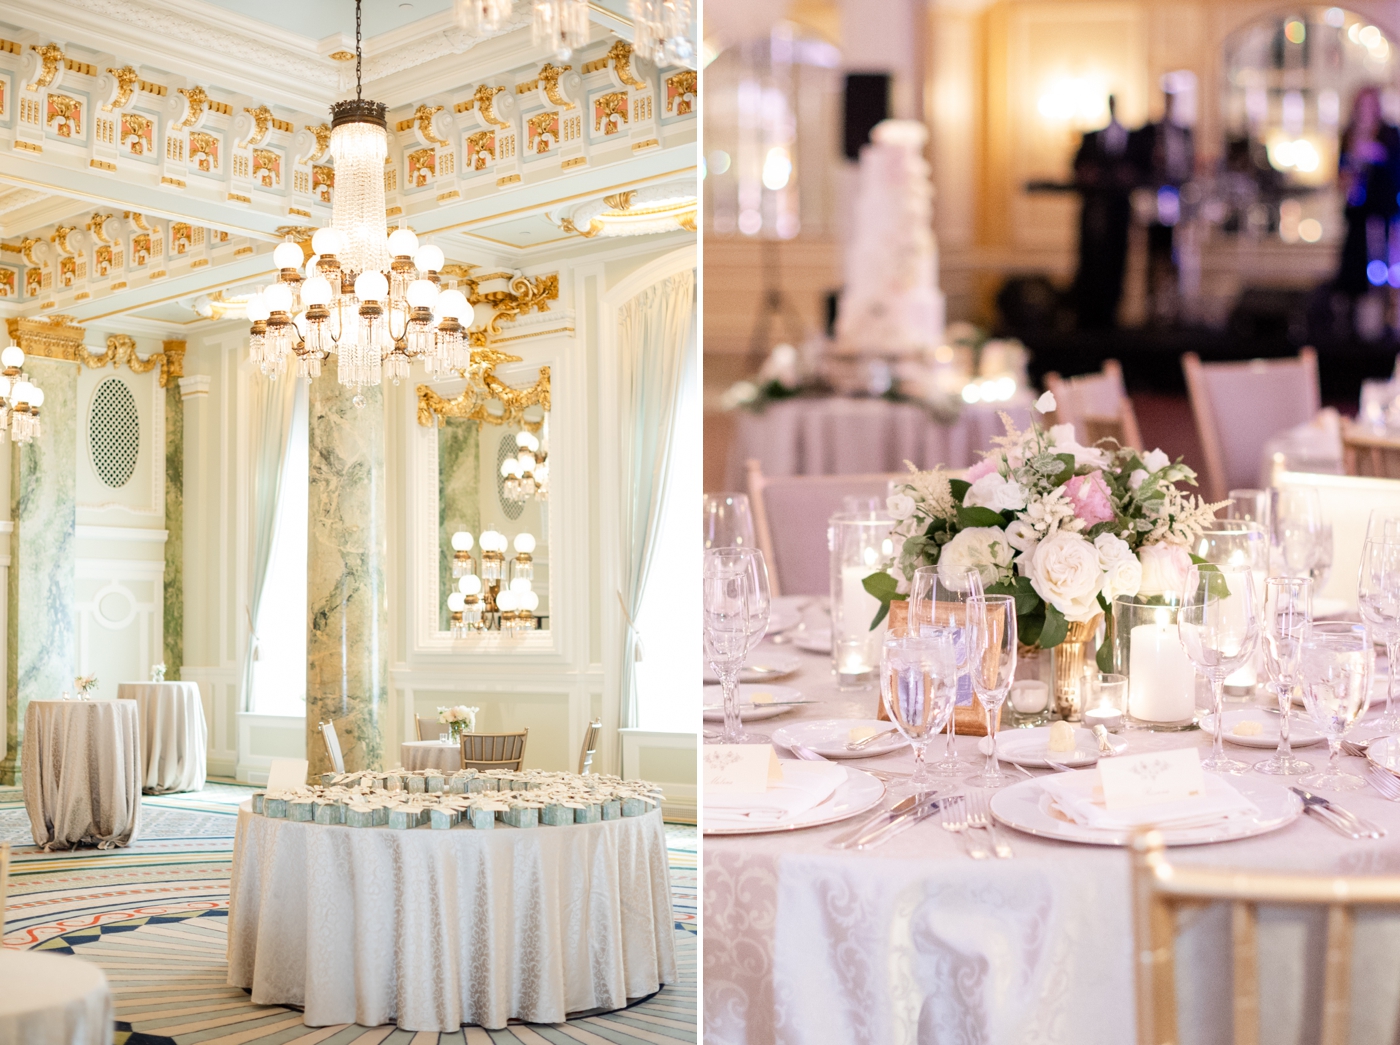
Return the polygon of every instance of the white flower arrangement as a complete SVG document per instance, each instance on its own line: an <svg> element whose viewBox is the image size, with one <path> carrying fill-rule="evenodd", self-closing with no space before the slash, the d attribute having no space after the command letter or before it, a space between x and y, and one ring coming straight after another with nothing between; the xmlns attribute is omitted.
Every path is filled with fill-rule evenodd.
<svg viewBox="0 0 1400 1045"><path fill-rule="evenodd" d="M98 677L94 674L88 674L75 677L74 682L75 689L80 699L88 699L89 692L97 687L98 683Z"/></svg>
<svg viewBox="0 0 1400 1045"><path fill-rule="evenodd" d="M468 732L475 732L475 723L479 708L461 705L446 707L438 707L438 716L439 722L450 725L456 723L463 724L461 728Z"/></svg>

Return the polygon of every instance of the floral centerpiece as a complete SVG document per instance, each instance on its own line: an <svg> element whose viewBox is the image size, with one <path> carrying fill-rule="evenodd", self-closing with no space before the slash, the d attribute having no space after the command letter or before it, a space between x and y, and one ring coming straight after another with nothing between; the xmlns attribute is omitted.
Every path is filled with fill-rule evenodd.
<svg viewBox="0 0 1400 1045"><path fill-rule="evenodd" d="M154 664L151 667L152 682L164 682L167 669L166 664L162 661Z"/></svg>
<svg viewBox="0 0 1400 1045"><path fill-rule="evenodd" d="M475 720L480 708L461 705L447 707L438 707L438 717L440 722L448 725L452 740L456 743L462 732L475 732Z"/></svg>
<svg viewBox="0 0 1400 1045"><path fill-rule="evenodd" d="M96 674L88 674L75 677L74 682L74 686L79 699L85 700L90 699L90 691L96 689L98 682Z"/></svg>
<svg viewBox="0 0 1400 1045"><path fill-rule="evenodd" d="M1178 483L1196 485L1195 471L1156 448L1147 454L1106 439L1091 448L1078 444L1071 423L1044 428L1037 421L1024 433L1003 413L1006 434L993 440L993 449L960 480L941 470L913 473L888 499L898 551L885 570L865 578L865 588L883 604L871 627L878 624L894 600L905 599L917 567L976 567L987 592L1009 594L1016 598L1019 638L1024 645L1046 649L1060 646L1074 631L1081 642L1118 595L1179 591L1192 561L1189 546L1212 521L1218 506L1180 489ZM1047 391L1034 405L1041 415L1055 410L1054 396ZM1104 642L1100 657L1111 652L1111 643Z"/></svg>

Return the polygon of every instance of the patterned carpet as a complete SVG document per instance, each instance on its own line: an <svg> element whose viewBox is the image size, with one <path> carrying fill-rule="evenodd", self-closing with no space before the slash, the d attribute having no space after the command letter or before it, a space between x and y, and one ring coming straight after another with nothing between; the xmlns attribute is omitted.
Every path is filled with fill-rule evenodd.
<svg viewBox="0 0 1400 1045"><path fill-rule="evenodd" d="M0 788L0 839L12 842L13 858L3 946L73 953L102 966L114 991L117 1014L116 1045L504 1045L570 1045L662 1045L697 1041L696 961L697 835L694 826L667 824L680 981L622 1011L578 1018L556 1025L515 1024L496 1032L470 1026L451 1034L413 1033L390 1025L374 1028L351 1025L308 1029L295 1009L251 1004L245 991L227 986L225 958L229 874L237 805L251 789L212 782L205 790L187 795L143 796L141 838L128 848L102 852L91 849L45 853L34 846L18 789Z"/></svg>

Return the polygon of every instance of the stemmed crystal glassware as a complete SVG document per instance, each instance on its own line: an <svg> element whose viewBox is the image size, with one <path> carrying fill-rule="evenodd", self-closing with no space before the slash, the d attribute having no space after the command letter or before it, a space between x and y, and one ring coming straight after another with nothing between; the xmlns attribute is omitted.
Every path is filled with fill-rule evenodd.
<svg viewBox="0 0 1400 1045"><path fill-rule="evenodd" d="M999 710L1007 695L1014 678L1018 649L1018 629L1014 596L984 594L968 600L966 612L969 652L969 672L975 692L986 710L989 745L987 761L981 772L969 778L969 782L986 789L1000 788L1009 780L1000 770L997 755L997 722Z"/></svg>
<svg viewBox="0 0 1400 1045"><path fill-rule="evenodd" d="M1274 572L1286 576L1310 576L1317 556L1323 523L1320 498L1317 490L1310 487L1285 487L1272 489L1270 513Z"/></svg>
<svg viewBox="0 0 1400 1045"><path fill-rule="evenodd" d="M1385 541L1395 543L1400 542L1400 513L1388 511L1383 509L1373 509L1368 519L1368 526L1366 538L1369 541Z"/></svg>
<svg viewBox="0 0 1400 1045"><path fill-rule="evenodd" d="M909 794L934 794L942 791L925 759L928 744L952 713L956 697L957 675L954 634L952 629L929 626L907 636L886 636L883 643L880 683L883 702L891 722L910 743L914 755L915 769L908 783L897 789L899 798Z"/></svg>
<svg viewBox="0 0 1400 1045"><path fill-rule="evenodd" d="M1296 775L1311 771L1313 765L1292 756L1290 739L1290 719L1293 691L1297 684L1303 640L1310 626L1312 581L1307 578L1277 577L1266 580L1262 624L1260 630L1265 664L1279 702L1280 714L1280 737L1276 756L1255 765L1256 771L1270 775Z"/></svg>
<svg viewBox="0 0 1400 1045"><path fill-rule="evenodd" d="M725 723L717 741L724 744L768 743L768 735L744 731L741 721L739 705L739 675L745 658L761 641L766 631L770 605L768 574L762 553L754 548L727 547L705 550L702 567L704 653L721 683Z"/></svg>
<svg viewBox="0 0 1400 1045"><path fill-rule="evenodd" d="M1214 735L1212 756L1202 762L1203 768L1219 773L1241 774L1249 771L1250 765L1226 756L1223 747L1223 704L1225 679L1250 659L1259 638L1253 586L1248 569L1202 565L1189 569L1178 615L1178 629L1183 648L1198 671L1210 681L1213 695Z"/></svg>
<svg viewBox="0 0 1400 1045"><path fill-rule="evenodd" d="M1300 779L1300 784L1308 789L1355 790L1366 786L1361 778L1340 770L1339 757L1342 738L1366 709L1374 670L1374 644L1364 625L1344 622L1313 623L1303 641L1300 672L1305 705L1319 731L1326 736L1329 748L1329 763L1325 770Z"/></svg>
<svg viewBox="0 0 1400 1045"><path fill-rule="evenodd" d="M1250 489L1232 489L1227 495L1231 503L1226 507L1226 519L1232 522L1251 522L1257 525L1267 534L1270 529L1269 513L1271 498L1270 490Z"/></svg>
<svg viewBox="0 0 1400 1045"><path fill-rule="evenodd" d="M1396 702L1397 677L1400 673L1400 533L1392 540L1366 540L1363 550L1358 582L1358 603L1362 617L1374 635L1385 643L1389 673L1384 714L1378 726L1385 732L1400 731L1400 703Z"/></svg>
<svg viewBox="0 0 1400 1045"><path fill-rule="evenodd" d="M913 635L916 628L933 627L950 629L953 635L957 675L956 690L957 703L971 703L972 686L968 671L968 645L966 631L967 602L983 595L982 577L976 567L956 567L945 564L940 566L927 566L917 569L913 578L909 598L908 632ZM958 757L955 747L955 712L950 712L947 722L947 739L944 758L934 765L934 771L944 776L960 776L976 764Z"/></svg>
<svg viewBox="0 0 1400 1045"><path fill-rule="evenodd" d="M721 492L704 494L704 522L703 545L705 549L728 547L756 548L755 532L750 503L746 494L734 492Z"/></svg>

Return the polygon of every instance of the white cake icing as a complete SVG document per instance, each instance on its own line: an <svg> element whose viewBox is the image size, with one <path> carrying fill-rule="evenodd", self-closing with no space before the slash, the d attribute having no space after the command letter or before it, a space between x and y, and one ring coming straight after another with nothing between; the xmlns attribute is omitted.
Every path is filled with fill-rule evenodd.
<svg viewBox="0 0 1400 1045"><path fill-rule="evenodd" d="M904 357L941 345L946 301L938 287L936 242L931 228L933 187L922 151L928 132L916 121L885 120L872 129L871 142L861 149L852 232L846 248L845 281L837 316L835 351L841 354Z"/></svg>

